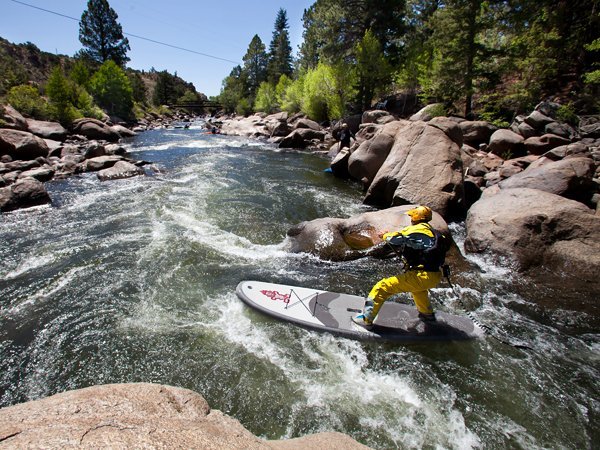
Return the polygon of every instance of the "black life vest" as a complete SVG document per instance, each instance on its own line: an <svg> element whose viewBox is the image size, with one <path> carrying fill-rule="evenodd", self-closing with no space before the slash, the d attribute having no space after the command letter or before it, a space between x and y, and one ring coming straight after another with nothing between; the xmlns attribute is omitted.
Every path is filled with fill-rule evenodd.
<svg viewBox="0 0 600 450"><path fill-rule="evenodd" d="M388 241L390 245L394 246L397 252L402 254L408 266L409 270L439 271L445 260L446 253L449 246L446 237L428 224L426 224L434 236L431 237L426 234L418 232L414 232L407 235L399 235L392 238Z"/></svg>

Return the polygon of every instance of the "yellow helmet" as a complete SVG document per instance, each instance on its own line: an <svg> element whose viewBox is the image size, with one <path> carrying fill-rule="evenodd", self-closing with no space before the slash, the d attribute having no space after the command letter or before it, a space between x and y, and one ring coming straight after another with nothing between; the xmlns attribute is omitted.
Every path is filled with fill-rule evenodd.
<svg viewBox="0 0 600 450"><path fill-rule="evenodd" d="M432 220L432 211L429 207L425 206L418 206L414 208L407 211L406 214L410 216L412 222L428 222Z"/></svg>

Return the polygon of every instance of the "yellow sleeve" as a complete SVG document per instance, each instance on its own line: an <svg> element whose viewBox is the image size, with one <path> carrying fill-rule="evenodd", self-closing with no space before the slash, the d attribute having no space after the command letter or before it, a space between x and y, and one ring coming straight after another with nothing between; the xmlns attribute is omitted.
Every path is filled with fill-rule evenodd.
<svg viewBox="0 0 600 450"><path fill-rule="evenodd" d="M385 233L382 237L383 240L388 240L396 236L400 235L400 233L399 231L395 231L393 232L389 232Z"/></svg>

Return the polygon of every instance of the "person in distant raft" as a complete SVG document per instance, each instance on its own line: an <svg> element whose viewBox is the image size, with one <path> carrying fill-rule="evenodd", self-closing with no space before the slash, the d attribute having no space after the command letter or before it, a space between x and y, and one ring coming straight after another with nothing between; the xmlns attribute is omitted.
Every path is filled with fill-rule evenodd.
<svg viewBox="0 0 600 450"><path fill-rule="evenodd" d="M446 238L429 224L432 219L432 210L425 206L419 206L406 212L411 218L411 224L399 231L385 233L382 237L386 244L392 246L397 254L401 254L405 264L405 271L398 275L383 279L374 285L369 294L364 306L362 313L352 318L354 322L368 329L373 328L373 323L380 309L386 300L392 295L404 292L410 292L414 299L418 313L418 317L423 321L432 321L436 320L429 298L428 290L438 285L442 277L441 267L443 266L447 247Z"/></svg>

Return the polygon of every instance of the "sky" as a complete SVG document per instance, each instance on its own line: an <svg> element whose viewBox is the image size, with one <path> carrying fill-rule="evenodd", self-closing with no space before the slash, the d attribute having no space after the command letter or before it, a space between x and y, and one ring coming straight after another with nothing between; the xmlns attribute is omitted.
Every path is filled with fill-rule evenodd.
<svg viewBox="0 0 600 450"><path fill-rule="evenodd" d="M310 7L315 0L127 0L107 0L115 12L132 49L126 54L130 59L126 66L139 70L167 70L194 84L198 92L211 96L220 94L222 82L236 65L243 65L242 60L254 35L258 34L268 51L278 10L283 7L287 14L291 46L295 57L302 40L302 17L304 10ZM0 37L16 44L31 42L43 51L71 56L82 48L78 38L79 26L78 21L87 6L87 0L0 0ZM168 46L148 41L147 39L164 43Z"/></svg>

